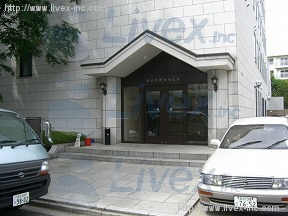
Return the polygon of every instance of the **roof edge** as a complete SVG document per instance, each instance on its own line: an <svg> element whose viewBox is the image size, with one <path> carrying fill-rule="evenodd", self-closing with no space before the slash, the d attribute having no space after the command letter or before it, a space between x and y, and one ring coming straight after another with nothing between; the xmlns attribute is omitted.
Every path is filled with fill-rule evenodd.
<svg viewBox="0 0 288 216"><path fill-rule="evenodd" d="M218 56L227 56L232 59L232 60L234 64L235 60L231 55L231 54L227 52L219 53L198 54L195 53L182 46L181 46L158 34L150 30L146 30L144 31L134 39L127 44L110 57L106 60L104 62L94 63L83 64L79 65L82 67L99 66L104 65L107 63L124 50L140 38L144 35L146 34L150 34L155 37L168 43L173 46L178 48L187 53L197 58L205 57Z"/></svg>

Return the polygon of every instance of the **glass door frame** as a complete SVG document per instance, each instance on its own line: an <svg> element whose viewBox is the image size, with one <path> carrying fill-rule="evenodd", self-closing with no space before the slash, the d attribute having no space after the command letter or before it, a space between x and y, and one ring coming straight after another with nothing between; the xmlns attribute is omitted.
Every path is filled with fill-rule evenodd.
<svg viewBox="0 0 288 216"><path fill-rule="evenodd" d="M145 86L144 107L144 135L144 143L152 143L175 144L188 144L187 135L186 133L187 129L186 108L187 100L185 96L187 92L187 85L156 85L152 86ZM174 90L182 90L182 107L183 113L179 115L182 116L182 126L183 130L181 135L170 135L169 132L169 119L171 119L170 112L173 108L168 108L169 102L169 92ZM148 131L147 112L148 112L147 107L147 93L150 91L160 91L160 99L159 104L160 102L159 114L160 118L159 127L159 135L155 135L149 136L152 132ZM153 133L158 132L156 127ZM153 111L157 113L157 110ZM181 125L181 118L180 123Z"/></svg>

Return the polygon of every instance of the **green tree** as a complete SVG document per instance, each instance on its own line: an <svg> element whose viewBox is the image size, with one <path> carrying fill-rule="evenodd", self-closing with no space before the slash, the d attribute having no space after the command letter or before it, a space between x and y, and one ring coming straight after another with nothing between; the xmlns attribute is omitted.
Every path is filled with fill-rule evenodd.
<svg viewBox="0 0 288 216"><path fill-rule="evenodd" d="M62 23L54 25L50 25L48 19L48 15L51 14L50 7L51 4L49 0L1 0L0 7L0 72L4 71L12 75L16 75L11 67L7 64L7 60L13 58L17 61L21 55L31 54L35 57L39 57L44 56L47 63L52 65L59 64L67 64L68 57L73 57L75 54L75 45L78 41L78 34L81 32L66 22L62 21ZM81 0L70 0L71 3L79 4ZM31 9L34 6L38 6L38 11L32 12ZM3 101L1 94L0 95L0 101ZM31 10L27 10L28 7Z"/></svg>
<svg viewBox="0 0 288 216"><path fill-rule="evenodd" d="M272 95L274 97L284 97L284 108L287 109L288 109L288 80L274 79L276 78L272 75L271 79Z"/></svg>

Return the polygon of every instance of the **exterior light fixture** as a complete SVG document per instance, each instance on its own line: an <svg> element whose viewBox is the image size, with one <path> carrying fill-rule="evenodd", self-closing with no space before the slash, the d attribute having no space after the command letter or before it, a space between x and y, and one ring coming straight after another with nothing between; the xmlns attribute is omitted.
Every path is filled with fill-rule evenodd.
<svg viewBox="0 0 288 216"><path fill-rule="evenodd" d="M218 88L218 78L214 75L211 79L212 83L214 87L214 91L216 92Z"/></svg>
<svg viewBox="0 0 288 216"><path fill-rule="evenodd" d="M255 86L253 87L258 88L262 85L262 81L260 80L256 80L255 85Z"/></svg>
<svg viewBox="0 0 288 216"><path fill-rule="evenodd" d="M247 5L248 8L250 4L246 2L248 1L246 0L245 1Z"/></svg>
<svg viewBox="0 0 288 216"><path fill-rule="evenodd" d="M105 95L107 94L107 84L103 82L101 84L100 82L100 87L104 96Z"/></svg>
<svg viewBox="0 0 288 216"><path fill-rule="evenodd" d="M256 102L256 118L258 115L258 90L261 85L262 85L262 81L260 80L256 80L254 87L255 88Z"/></svg>

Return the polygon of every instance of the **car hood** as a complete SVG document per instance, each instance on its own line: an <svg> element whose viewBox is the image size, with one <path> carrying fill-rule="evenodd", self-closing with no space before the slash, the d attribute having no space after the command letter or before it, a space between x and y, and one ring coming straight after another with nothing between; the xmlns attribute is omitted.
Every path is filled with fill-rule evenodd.
<svg viewBox="0 0 288 216"><path fill-rule="evenodd" d="M11 146L5 146L1 149L0 150L0 165L12 163L16 163L23 162L39 160L48 159L48 155L46 151L41 144L32 144L34 145L29 145L27 148L26 145L24 145L18 146L12 149Z"/></svg>
<svg viewBox="0 0 288 216"><path fill-rule="evenodd" d="M285 166L288 162L288 150L280 150L273 149L269 150L245 149L217 149L211 156L206 163L203 168L203 173L210 174L219 175L255 177L267 177L284 178L288 178L288 172Z"/></svg>

